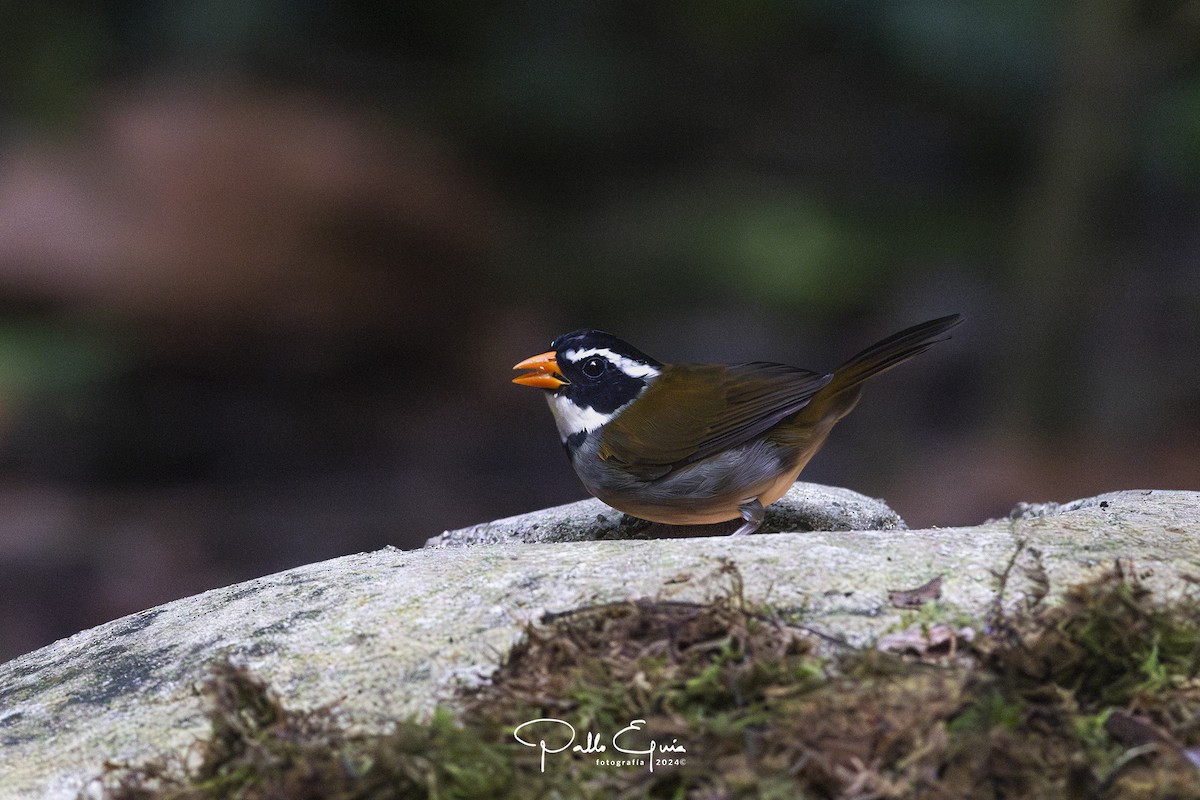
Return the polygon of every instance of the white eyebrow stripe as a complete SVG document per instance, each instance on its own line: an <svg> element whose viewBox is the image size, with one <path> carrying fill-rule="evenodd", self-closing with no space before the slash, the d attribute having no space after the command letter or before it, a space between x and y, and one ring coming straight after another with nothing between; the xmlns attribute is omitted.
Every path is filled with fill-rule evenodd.
<svg viewBox="0 0 1200 800"><path fill-rule="evenodd" d="M577 362L593 356L601 356L605 358L627 375L634 378L656 377L660 374L659 370L647 364L642 363L614 352L608 348L593 348L585 350L569 350L562 355L568 361Z"/></svg>

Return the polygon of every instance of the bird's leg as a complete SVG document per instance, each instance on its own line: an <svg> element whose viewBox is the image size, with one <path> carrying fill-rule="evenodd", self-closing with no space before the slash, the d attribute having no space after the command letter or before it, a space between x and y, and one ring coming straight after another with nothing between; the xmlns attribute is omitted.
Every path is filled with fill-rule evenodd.
<svg viewBox="0 0 1200 800"><path fill-rule="evenodd" d="M756 497L742 502L739 506L739 512L744 521L742 525L731 535L734 537L748 535L754 533L762 525L766 510Z"/></svg>

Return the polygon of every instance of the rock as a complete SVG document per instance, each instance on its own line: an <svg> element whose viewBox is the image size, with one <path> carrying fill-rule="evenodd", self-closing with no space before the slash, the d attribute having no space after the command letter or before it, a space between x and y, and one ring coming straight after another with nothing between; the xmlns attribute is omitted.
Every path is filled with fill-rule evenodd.
<svg viewBox="0 0 1200 800"><path fill-rule="evenodd" d="M1085 498L1066 503L1058 503L1052 502L1038 503L1019 502L1008 514L1007 519L1028 519L1052 516L1089 507L1108 508L1108 495L1102 495L1094 497Z"/></svg>
<svg viewBox="0 0 1200 800"><path fill-rule="evenodd" d="M1200 572L1200 493L1179 491L1117 492L1062 507L1050 515L993 521L979 526L909 531L821 531L760 536L440 547L404 552L390 548L314 564L183 599L99 626L0 665L0 798L71 798L109 761L136 763L169 750L184 751L206 728L194 689L214 660L232 658L269 682L290 708L301 709L336 704L341 718L366 730L379 730L398 717L429 714L439 701L451 701L456 687L484 681L530 621L586 605L640 598L701 601L726 594L738 581L745 600L802 618L806 627L861 645L903 628L913 613L892 607L888 593L920 586L942 575L937 610L959 626L997 607L1020 607L1110 569L1116 559L1131 559L1146 587L1165 596L1182 594ZM1008 575L1001 593L998 575Z"/></svg>
<svg viewBox="0 0 1200 800"><path fill-rule="evenodd" d="M429 539L424 547L440 547L517 542L564 542L633 539L651 539L727 535L739 527L740 520L701 526L672 526L650 523L630 517L594 498L442 533ZM767 508L764 523L759 533L767 533L827 530L888 530L907 529L903 519L884 502L843 488L798 482L778 501Z"/></svg>

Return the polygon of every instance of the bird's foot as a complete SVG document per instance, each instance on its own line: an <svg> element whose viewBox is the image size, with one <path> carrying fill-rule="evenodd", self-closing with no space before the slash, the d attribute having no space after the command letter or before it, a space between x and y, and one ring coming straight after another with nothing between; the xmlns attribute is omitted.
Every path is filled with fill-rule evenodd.
<svg viewBox="0 0 1200 800"><path fill-rule="evenodd" d="M731 536L736 537L748 535L757 531L762 524L765 516L765 508L756 497L739 504L739 511L744 522Z"/></svg>

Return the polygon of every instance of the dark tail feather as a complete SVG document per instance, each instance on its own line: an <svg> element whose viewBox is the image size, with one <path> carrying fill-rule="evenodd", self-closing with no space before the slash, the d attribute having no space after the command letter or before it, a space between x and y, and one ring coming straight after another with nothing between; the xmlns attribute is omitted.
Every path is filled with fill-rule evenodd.
<svg viewBox="0 0 1200 800"><path fill-rule="evenodd" d="M832 381L821 393L831 396L856 387L864 381L893 367L923 352L935 343L949 339L944 333L962 322L964 318L958 314L953 314L916 325L888 337L866 349L851 358L835 371Z"/></svg>

